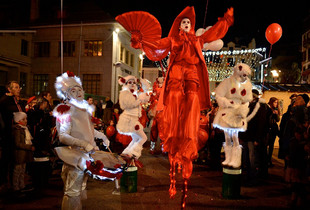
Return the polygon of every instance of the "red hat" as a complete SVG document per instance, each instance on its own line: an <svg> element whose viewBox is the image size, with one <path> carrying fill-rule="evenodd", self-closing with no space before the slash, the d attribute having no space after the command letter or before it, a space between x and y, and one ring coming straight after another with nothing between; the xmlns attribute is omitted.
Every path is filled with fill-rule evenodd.
<svg viewBox="0 0 310 210"><path fill-rule="evenodd" d="M170 37L177 36L175 35L179 34L179 30L181 22L184 18L188 18L191 22L191 29L189 33L194 34L195 34L195 11L193 6L188 6L176 17L171 28L168 36Z"/></svg>
<svg viewBox="0 0 310 210"><path fill-rule="evenodd" d="M27 102L27 104L29 104L34 100L36 99L36 96L33 96L29 98Z"/></svg>

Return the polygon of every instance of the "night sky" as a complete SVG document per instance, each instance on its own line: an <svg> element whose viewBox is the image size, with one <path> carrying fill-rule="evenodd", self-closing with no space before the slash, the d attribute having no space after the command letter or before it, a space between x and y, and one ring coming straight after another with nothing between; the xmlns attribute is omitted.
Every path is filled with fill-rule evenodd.
<svg viewBox="0 0 310 210"><path fill-rule="evenodd" d="M287 49L287 51L298 51L298 48L301 44L301 35L304 30L303 25L303 21L310 13L310 0L281 1L279 0L131 0L63 0L65 9L83 12L89 9L94 14L99 14L92 17L99 19L104 16L98 10L104 11L114 17L125 12L138 10L147 11L156 17L162 25L162 36L166 37L175 18L186 6L194 6L196 13L196 30L203 27L205 21L205 27L212 25L216 22L218 17L222 17L228 7L234 6L235 22L223 39L225 44L231 41L246 45L254 38L256 39L257 47L269 47L269 44L265 38L265 29L272 23L277 23L281 25L283 30L282 38L273 46L273 51L277 52L277 49ZM25 22L29 16L30 0L0 0L0 29L6 26L14 27L14 25L21 25ZM60 0L41 0L41 9L40 13L41 17L47 19L50 17L57 19L57 9L59 12ZM98 9L93 8L98 7Z"/></svg>
<svg viewBox="0 0 310 210"><path fill-rule="evenodd" d="M235 22L223 39L225 44L232 41L247 45L251 41L252 37L256 39L257 47L269 47L270 44L266 41L265 34L266 28L272 23L279 23L282 27L283 33L281 39L273 45L273 50L276 51L278 47L286 47L294 50L298 50L298 46L301 44L301 35L303 31L303 19L309 15L310 15L310 0L281 1L279 0L180 0L176 1L162 0L152 1L133 1L137 4L133 4L127 1L126 6L113 7L113 14L121 13L133 10L142 10L150 12L152 14L158 19L162 26L164 37L168 35L171 26L175 17L187 6L194 6L196 13L196 30L203 27L205 22L205 27L215 24L218 17L222 17L223 15L229 7L234 6ZM207 11L205 21L204 20L206 11ZM154 1L154 4L149 3Z"/></svg>

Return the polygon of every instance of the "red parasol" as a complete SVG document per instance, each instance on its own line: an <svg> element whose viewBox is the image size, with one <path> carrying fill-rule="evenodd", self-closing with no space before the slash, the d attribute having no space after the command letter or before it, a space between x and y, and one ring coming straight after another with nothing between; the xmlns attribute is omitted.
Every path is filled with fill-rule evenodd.
<svg viewBox="0 0 310 210"><path fill-rule="evenodd" d="M131 11L117 16L115 19L128 31L132 34L137 32L142 36L144 41L152 42L160 39L161 37L162 31L161 26L159 22L154 16L147 12L141 11Z"/></svg>

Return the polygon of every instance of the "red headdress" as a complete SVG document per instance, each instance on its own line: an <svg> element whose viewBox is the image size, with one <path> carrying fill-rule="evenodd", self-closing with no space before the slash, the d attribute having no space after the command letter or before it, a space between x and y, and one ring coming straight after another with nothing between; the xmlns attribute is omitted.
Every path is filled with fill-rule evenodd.
<svg viewBox="0 0 310 210"><path fill-rule="evenodd" d="M188 6L176 17L171 28L168 36L171 37L175 36L179 34L179 30L181 22L184 18L188 18L191 22L191 29L189 33L191 34L195 34L195 11L193 6Z"/></svg>

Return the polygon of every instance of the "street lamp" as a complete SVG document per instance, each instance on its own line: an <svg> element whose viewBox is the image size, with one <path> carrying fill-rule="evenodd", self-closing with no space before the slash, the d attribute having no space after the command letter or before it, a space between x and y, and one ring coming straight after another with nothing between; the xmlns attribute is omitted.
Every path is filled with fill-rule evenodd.
<svg viewBox="0 0 310 210"><path fill-rule="evenodd" d="M278 82L279 75L280 69L278 73L278 70L272 70L271 73L272 73L273 81L277 82ZM275 81L275 80L276 80L277 81Z"/></svg>

